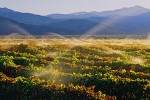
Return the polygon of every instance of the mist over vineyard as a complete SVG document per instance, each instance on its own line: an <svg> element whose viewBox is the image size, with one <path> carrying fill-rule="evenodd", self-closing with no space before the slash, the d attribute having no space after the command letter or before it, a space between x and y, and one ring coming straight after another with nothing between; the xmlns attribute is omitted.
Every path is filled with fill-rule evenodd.
<svg viewBox="0 0 150 100"><path fill-rule="evenodd" d="M25 13L9 9L10 8L0 8L0 100L40 100L150 100L150 19L150 9L136 5L132 7L127 7L114 10L98 12L97 11L85 12L78 12L66 14L58 14L60 13L45 15L47 16L29 13Z"/></svg>
<svg viewBox="0 0 150 100"><path fill-rule="evenodd" d="M17 99L15 98L30 99L38 98L45 99L90 99L88 100L99 99L111 100L120 99L148 99L150 95L150 70L149 51L150 47L148 38L144 40L142 39L135 40L133 39L87 39L63 38L57 37L57 39L9 39L7 38L0 40L1 44L0 55L0 71L1 69L0 76L0 90L3 91L0 95L0 98L10 99L8 98Z"/></svg>

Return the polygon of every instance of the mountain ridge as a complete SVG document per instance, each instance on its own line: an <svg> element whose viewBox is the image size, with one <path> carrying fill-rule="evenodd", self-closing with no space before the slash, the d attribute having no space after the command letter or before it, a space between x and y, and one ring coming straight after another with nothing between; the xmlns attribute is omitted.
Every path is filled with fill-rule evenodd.
<svg viewBox="0 0 150 100"><path fill-rule="evenodd" d="M71 19L71 17L75 18L73 17L82 18L97 17L104 17L116 15L127 16L134 16L142 14L149 12L150 12L150 9L139 6L136 6L132 7L126 8L128 7L126 7L114 10L104 11L100 12L96 11L84 12L77 12L68 14L51 14L46 16L56 19L55 18L57 19L66 18L66 16L70 16ZM60 15L60 17L58 16Z"/></svg>
<svg viewBox="0 0 150 100"><path fill-rule="evenodd" d="M0 35L2 35L6 33L10 33L15 31L18 32L22 32L15 29L11 29L16 25L26 31L23 32L28 32L32 34L33 35L45 35L50 32L55 33L62 35L82 35L87 32L91 30L95 29L95 27L100 28L92 34L105 35L123 35L145 35L149 33L150 33L150 13L149 9L138 6L134 6L136 7L125 8L114 10L113 14L112 11L107 12L108 16L102 16L94 14L92 13L99 13L94 11L90 13L87 12L77 13L73 15L69 15L67 14L63 15L57 14L55 16L51 17L37 15L29 13L23 13L11 10L12 9L4 8L0 8L0 18L1 16L0 25ZM130 9L134 9L133 10L129 10L136 13L129 14L132 16L129 16L125 14L124 13ZM121 16L122 12L124 12L123 15L122 14ZM139 9L140 9L142 10L140 12ZM115 19L116 21L113 20Z"/></svg>
<svg viewBox="0 0 150 100"><path fill-rule="evenodd" d="M0 16L8 18L16 21L20 23L29 24L35 25L38 24L40 25L47 24L51 23L53 19L49 18L45 16L38 15L30 13L24 13L16 11L6 8L0 8Z"/></svg>

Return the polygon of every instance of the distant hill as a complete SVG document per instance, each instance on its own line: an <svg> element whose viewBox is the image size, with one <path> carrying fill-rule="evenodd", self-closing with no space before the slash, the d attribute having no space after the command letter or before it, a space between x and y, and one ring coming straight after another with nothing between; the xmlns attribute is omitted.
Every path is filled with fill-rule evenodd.
<svg viewBox="0 0 150 100"><path fill-rule="evenodd" d="M43 16L27 13L23 13L11 10L7 8L0 8L0 35L3 35L12 33L16 32L17 33L21 33L25 34L30 33L33 35L45 35L52 32L52 33L56 33L62 35L80 35L84 34L88 32L92 32L89 34L106 35L147 35L150 31L150 10L139 6L134 6L136 7L124 8L111 11L98 12L92 11L94 12L80 12L68 14L52 14L47 16Z"/></svg>
<svg viewBox="0 0 150 100"><path fill-rule="evenodd" d="M54 27L61 28L63 29L72 31L73 32L69 34L78 34L76 35L83 34L84 33L98 24L98 23L87 20L81 19L69 19L67 20L53 24L52 26Z"/></svg>
<svg viewBox="0 0 150 100"><path fill-rule="evenodd" d="M17 33L21 35L31 35L29 34L34 35L44 35L48 33L49 32L59 33L68 32L68 33L71 32L63 29L59 29L55 27L56 28L54 28L50 26L40 26L25 24L19 23L10 19L2 17L0 17L0 35L9 35L13 33Z"/></svg>
<svg viewBox="0 0 150 100"><path fill-rule="evenodd" d="M74 35L78 34L82 34L87 32L90 30L94 30L94 26L98 26L97 27L96 31L90 31L91 32L95 32L92 34L103 35L148 35L146 34L150 33L150 12L135 16L118 16L104 17L93 17L81 19L71 19L60 22L56 24L53 24L53 26L61 28L75 32ZM118 20L114 21L115 17L117 20L117 17L118 17ZM106 25L107 24L109 25Z"/></svg>
<svg viewBox="0 0 150 100"><path fill-rule="evenodd" d="M0 35L7 35L11 33L17 33L28 34L28 32L20 26L22 25L10 19L2 17L0 17Z"/></svg>
<svg viewBox="0 0 150 100"><path fill-rule="evenodd" d="M140 6L133 6L135 7L123 8L120 9L109 11L97 12L93 13L99 16L111 16L115 15L126 16L135 16L140 15L146 13L150 11L150 9L145 8Z"/></svg>
<svg viewBox="0 0 150 100"><path fill-rule="evenodd" d="M79 12L68 14L53 14L47 15L48 17L56 19L69 19L67 18L72 19L84 18L97 17L105 17L117 15L124 16L135 16L140 15L145 13L150 12L150 9L145 8L140 6L133 6L135 7L123 8L119 9L110 11L96 12L97 11L87 12Z"/></svg>
<svg viewBox="0 0 150 100"><path fill-rule="evenodd" d="M0 17L0 35L8 35L12 33L18 33L24 35L29 35L27 34L36 35L45 35L49 33L50 32L54 33L58 33L64 35L80 34L87 31L89 29L93 27L95 27L93 26L97 24L96 23L84 20L67 20L63 22L59 23L55 23L55 25L42 26L36 25L25 24L19 23L10 19L2 17Z"/></svg>
<svg viewBox="0 0 150 100"><path fill-rule="evenodd" d="M5 17L11 19L20 23L28 24L37 25L43 25L48 24L54 21L54 20L45 16L43 16L27 13L23 13L11 10L12 9L4 8L0 8L0 16Z"/></svg>

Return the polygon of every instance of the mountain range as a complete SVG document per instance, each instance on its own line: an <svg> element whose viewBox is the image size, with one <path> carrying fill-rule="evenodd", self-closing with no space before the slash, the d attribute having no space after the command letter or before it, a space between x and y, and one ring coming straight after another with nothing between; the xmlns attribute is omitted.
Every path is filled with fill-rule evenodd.
<svg viewBox="0 0 150 100"><path fill-rule="evenodd" d="M108 35L147 35L150 31L150 9L145 8L140 6L133 6L135 7L123 8L119 9L110 11L96 12L97 11L87 12L79 12L68 14L52 14L45 16L38 15L29 13L24 13L16 11L6 8L0 8L0 35L7 35L12 33L29 34L29 33L33 35L46 35L50 33L56 33L62 35L81 35L87 33L87 34Z"/></svg>

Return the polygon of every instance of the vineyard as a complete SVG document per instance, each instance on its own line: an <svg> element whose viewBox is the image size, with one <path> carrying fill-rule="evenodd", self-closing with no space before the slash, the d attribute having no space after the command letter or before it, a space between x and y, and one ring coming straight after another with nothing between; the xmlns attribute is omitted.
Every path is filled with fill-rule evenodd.
<svg viewBox="0 0 150 100"><path fill-rule="evenodd" d="M15 100L19 99L28 100L38 99L59 100L123 100L150 100L150 41L146 40L140 40L112 39L89 39L85 40L67 39L30 39L29 40L19 39L13 40L1 39L0 42L0 99L10 99Z"/></svg>

